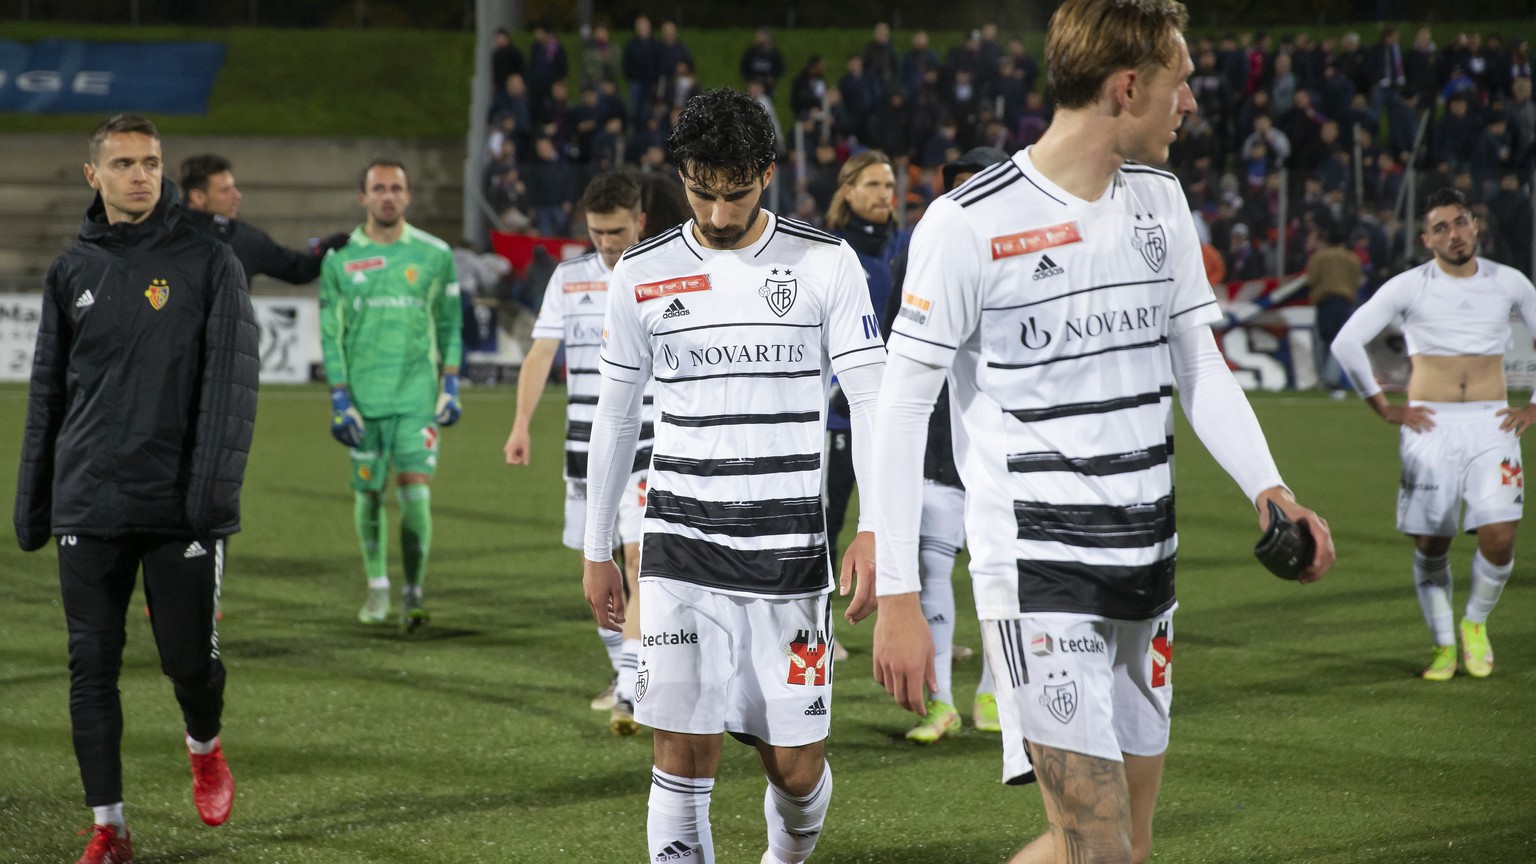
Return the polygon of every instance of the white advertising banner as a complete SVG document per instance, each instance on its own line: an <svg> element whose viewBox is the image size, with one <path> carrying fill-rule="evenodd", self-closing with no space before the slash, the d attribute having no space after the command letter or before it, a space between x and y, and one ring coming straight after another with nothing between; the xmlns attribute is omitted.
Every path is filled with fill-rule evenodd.
<svg viewBox="0 0 1536 864"><path fill-rule="evenodd" d="M318 304L314 297L276 297L258 296L252 298L260 333L261 382L265 384L278 383L303 383L310 380L311 365L320 361L321 354L319 337ZM0 294L0 381L26 381L30 379L31 364L42 307L42 294Z"/></svg>

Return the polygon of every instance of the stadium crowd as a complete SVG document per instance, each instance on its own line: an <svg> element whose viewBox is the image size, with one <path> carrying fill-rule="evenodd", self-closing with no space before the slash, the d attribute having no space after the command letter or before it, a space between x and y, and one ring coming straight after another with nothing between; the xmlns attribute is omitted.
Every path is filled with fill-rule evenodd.
<svg viewBox="0 0 1536 864"><path fill-rule="evenodd" d="M1417 168L1417 197L1446 186L1461 189L1486 224L1480 254L1530 273L1532 265L1531 176L1536 167L1536 118L1529 42L1521 37L1466 32L1439 46L1426 25L1411 34L1387 24L1370 43L1352 32L1336 38L1259 31L1193 39L1191 87L1200 109L1184 123L1169 159L1196 211L1212 282L1303 272L1312 253L1333 238L1360 257L1366 296L1407 263L1415 245L1402 219L1407 169ZM888 24L878 23L863 50L840 58L813 56L792 76L770 30L759 30L740 58L739 80L701 82L690 50L671 21L656 28L642 15L622 46L607 26L595 25L570 54L554 33L535 25L526 49L502 30L490 61L495 97L488 113L484 194L508 230L552 236L573 235L573 204L589 176L622 164L675 178L665 140L684 102L704 84L743 86L776 117L788 116L799 129L779 130L785 212L822 226L848 156L870 147L889 153L904 177L906 225L916 220L938 189L938 169L977 145L1010 152L1036 142L1052 118L1040 62L1018 38L1004 39L995 24L984 24L953 46L933 46L923 30L898 47Z"/></svg>

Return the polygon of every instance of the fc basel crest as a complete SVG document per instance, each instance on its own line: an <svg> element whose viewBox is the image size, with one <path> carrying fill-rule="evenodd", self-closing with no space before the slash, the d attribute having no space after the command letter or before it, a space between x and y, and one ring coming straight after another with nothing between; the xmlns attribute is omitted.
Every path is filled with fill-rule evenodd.
<svg viewBox="0 0 1536 864"><path fill-rule="evenodd" d="M1078 693L1075 681L1063 680L1059 683L1046 684L1040 696L1040 701L1053 717L1063 724L1069 723L1074 716L1078 703ZM1057 675L1053 672L1048 678L1056 679ZM1065 679L1067 673L1061 673L1061 678Z"/></svg>
<svg viewBox="0 0 1536 864"><path fill-rule="evenodd" d="M758 293L766 299L769 307L777 316L782 317L793 307L797 294L797 279L789 278L791 271L787 269L773 268L771 276L767 278Z"/></svg>
<svg viewBox="0 0 1536 864"><path fill-rule="evenodd" d="M1160 271L1166 259L1167 252L1166 237L1162 226L1158 222L1147 226L1137 225L1134 229L1134 235L1132 241L1133 246L1139 250L1148 264L1155 271Z"/></svg>
<svg viewBox="0 0 1536 864"><path fill-rule="evenodd" d="M643 699L648 689L650 670L644 667L643 662L637 672L637 676L635 686L635 701L638 702Z"/></svg>
<svg viewBox="0 0 1536 864"><path fill-rule="evenodd" d="M157 311L163 308L168 301L169 293L168 281L164 279L154 279L146 291L145 295L153 309Z"/></svg>

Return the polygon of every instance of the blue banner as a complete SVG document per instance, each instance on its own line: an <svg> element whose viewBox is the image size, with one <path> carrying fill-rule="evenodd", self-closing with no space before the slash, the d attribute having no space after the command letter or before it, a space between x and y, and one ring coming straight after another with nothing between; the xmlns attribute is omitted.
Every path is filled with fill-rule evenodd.
<svg viewBox="0 0 1536 864"><path fill-rule="evenodd" d="M29 43L0 39L0 112L108 114L123 111L166 114L206 114L208 96L224 61L226 46L217 42L95 42L76 40L52 39Z"/></svg>

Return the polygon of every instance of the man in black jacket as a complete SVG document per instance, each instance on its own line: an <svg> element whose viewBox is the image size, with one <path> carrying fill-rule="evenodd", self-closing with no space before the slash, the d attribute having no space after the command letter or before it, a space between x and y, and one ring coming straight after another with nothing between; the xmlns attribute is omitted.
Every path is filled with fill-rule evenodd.
<svg viewBox="0 0 1536 864"><path fill-rule="evenodd" d="M318 278L323 256L332 249L345 247L350 237L346 232L335 233L311 242L310 248L305 250L288 249L278 244L266 233L248 223L237 221L242 196L235 183L231 163L218 154L203 154L187 158L181 165L180 187L186 198L185 203L189 222L231 246L243 269L247 284L257 274L267 275L295 285L306 284Z"/></svg>
<svg viewBox="0 0 1536 864"><path fill-rule="evenodd" d="M103 122L92 135L85 177L98 194L84 216L78 241L49 267L34 359L14 519L19 546L32 552L56 537L68 636L73 742L96 828L80 864L125 864L134 856L123 818L120 742L124 723L117 687L125 636L125 618L140 565L162 669L171 680L185 720L196 807L202 820L216 826L229 818L234 788L219 742L224 683L215 613L224 560L224 538L239 530L239 497L254 424L259 367L258 332L239 262L227 247L188 225L174 185L164 180L158 131L146 118L122 113Z"/></svg>

